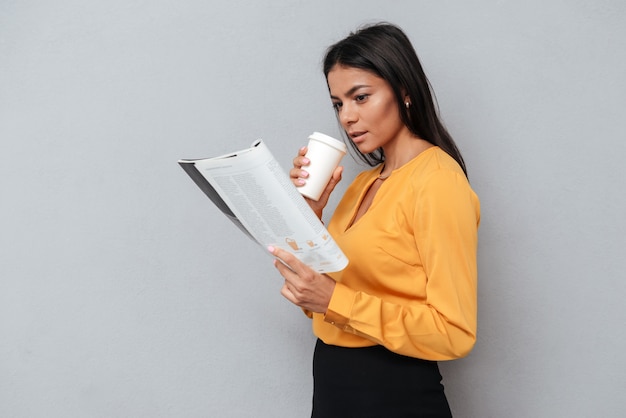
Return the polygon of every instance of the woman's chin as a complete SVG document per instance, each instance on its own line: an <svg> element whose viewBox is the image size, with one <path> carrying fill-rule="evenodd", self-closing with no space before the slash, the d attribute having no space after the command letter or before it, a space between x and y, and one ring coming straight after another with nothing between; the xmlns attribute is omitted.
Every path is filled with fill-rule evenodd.
<svg viewBox="0 0 626 418"><path fill-rule="evenodd" d="M378 148L373 148L364 143L360 143L362 144L356 144L358 150L363 154L369 154L376 151L377 149Z"/></svg>

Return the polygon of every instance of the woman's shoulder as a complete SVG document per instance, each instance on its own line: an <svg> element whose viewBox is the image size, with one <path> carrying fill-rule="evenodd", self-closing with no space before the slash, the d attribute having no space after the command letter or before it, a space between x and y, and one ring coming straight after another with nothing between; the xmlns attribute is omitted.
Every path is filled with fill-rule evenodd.
<svg viewBox="0 0 626 418"><path fill-rule="evenodd" d="M406 165L406 170L402 170L404 175L416 182L420 182L427 181L432 175L453 174L459 175L465 178L465 175L461 167L456 160L438 146L434 146L421 153Z"/></svg>
<svg viewBox="0 0 626 418"><path fill-rule="evenodd" d="M438 146L433 146L422 152L404 165L398 169L393 171L390 177L403 182L408 182L416 186L426 183L433 177L455 177L459 176L466 181L468 181L461 167L455 159ZM369 185L379 174L381 170L381 164L377 166L363 170L356 175L351 185L358 188Z"/></svg>
<svg viewBox="0 0 626 418"><path fill-rule="evenodd" d="M477 219L480 219L480 200L470 184L463 170L454 158L438 147L433 147L425 152L421 160L416 162L406 174L405 191L411 198L407 199L407 203L412 208L429 204L442 205L451 209L460 210L465 207L477 214Z"/></svg>

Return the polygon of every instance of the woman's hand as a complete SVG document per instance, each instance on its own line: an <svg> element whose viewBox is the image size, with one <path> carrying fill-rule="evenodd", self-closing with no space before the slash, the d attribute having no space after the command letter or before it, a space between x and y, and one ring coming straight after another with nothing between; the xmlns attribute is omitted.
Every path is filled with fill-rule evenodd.
<svg viewBox="0 0 626 418"><path fill-rule="evenodd" d="M315 201L306 197L304 198L320 220L321 219L323 210L326 205L331 194L337 184L341 180L343 169L343 167L339 166L334 171L330 180L318 201ZM305 184L309 174L303 167L305 167L310 163L309 159L305 157L307 151L307 147L301 147L297 156L293 161L293 167L289 173L291 180L296 187L302 186Z"/></svg>
<svg viewBox="0 0 626 418"><path fill-rule="evenodd" d="M312 312L325 313L328 307L333 292L335 287L335 281L327 275L318 273L298 260L294 255L285 250L268 246L268 251L278 259L274 259L274 265L283 277L285 281L280 293L292 303L308 311Z"/></svg>

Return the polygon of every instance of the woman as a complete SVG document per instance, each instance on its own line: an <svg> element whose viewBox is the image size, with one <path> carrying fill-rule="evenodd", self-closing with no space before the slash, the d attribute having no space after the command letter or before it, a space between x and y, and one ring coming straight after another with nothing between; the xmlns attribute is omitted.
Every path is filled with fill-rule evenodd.
<svg viewBox="0 0 626 418"><path fill-rule="evenodd" d="M329 222L328 230L351 262L343 271L326 275L314 272L285 250L269 247L270 252L288 266L275 260L274 265L286 281L280 293L311 316L317 341L313 364L314 384L313 417L451 417L436 361L460 358L468 354L476 339L477 230L480 217L479 200L469 185L463 160L453 140L439 120L427 79L409 39L398 27L386 23L365 27L329 48L324 61L324 70L332 102L348 140L363 160L373 167L359 174L347 189ZM289 175L296 186L304 184L307 178L305 148L301 148ZM321 199L307 202L319 217L342 173L340 166L334 173Z"/></svg>

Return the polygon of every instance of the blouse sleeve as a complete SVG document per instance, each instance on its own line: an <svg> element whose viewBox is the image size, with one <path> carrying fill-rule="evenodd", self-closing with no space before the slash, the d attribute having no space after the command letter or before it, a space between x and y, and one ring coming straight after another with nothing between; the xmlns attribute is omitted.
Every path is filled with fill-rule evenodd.
<svg viewBox="0 0 626 418"><path fill-rule="evenodd" d="M463 357L470 352L476 340L477 322L477 231L480 220L480 211L478 199L463 175L451 170L437 170L429 178L415 193L416 199L411 219L412 231L426 277L426 299L394 304L384 298L351 289L341 283L337 284L324 320L349 333L355 334L380 344L397 353L429 360L447 360Z"/></svg>

